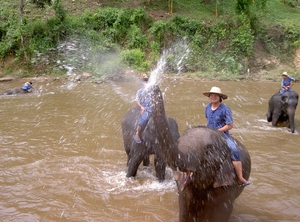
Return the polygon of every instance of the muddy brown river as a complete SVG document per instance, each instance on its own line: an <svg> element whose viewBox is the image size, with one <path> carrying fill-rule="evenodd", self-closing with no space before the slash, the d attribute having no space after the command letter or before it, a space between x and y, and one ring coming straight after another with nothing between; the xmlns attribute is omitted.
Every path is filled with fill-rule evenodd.
<svg viewBox="0 0 300 222"><path fill-rule="evenodd" d="M126 111L132 106L136 91L141 87L140 83L136 82L94 84L90 83L76 83L48 82L34 82L37 93L24 95L8 96L0 96L0 220L4 222L67 221L95 221L99 222L134 221L150 221L171 222L178 221L178 197L172 170L168 168L165 182L159 183L155 178L153 163L148 167L140 166L136 178L126 178L126 154L123 147L121 132L121 120ZM208 82L181 80L165 80L160 83L164 96L167 115L177 120L181 135L189 125L205 124L204 107L209 101L201 92L210 90L211 86L219 86L230 98L224 101L233 110L234 128L230 132L245 145L251 155L252 167L250 179L252 184L244 189L243 193L236 199L230 222L286 221L300 221L300 145L300 113L299 106L295 116L296 132L292 135L285 126L273 127L266 121L267 103L272 94L279 89L280 83L237 82ZM7 83L0 83L0 92L22 85L22 82L14 81ZM300 84L295 83L293 89L300 94Z"/></svg>

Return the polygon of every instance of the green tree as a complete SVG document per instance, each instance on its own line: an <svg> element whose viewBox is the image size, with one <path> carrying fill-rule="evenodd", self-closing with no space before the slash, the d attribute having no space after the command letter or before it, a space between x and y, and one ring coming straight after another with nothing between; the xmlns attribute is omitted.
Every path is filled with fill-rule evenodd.
<svg viewBox="0 0 300 222"><path fill-rule="evenodd" d="M28 3L32 3L36 5L40 8L44 8L46 4L51 5L52 1L50 0L32 0L31 2L29 1ZM19 10L20 9L19 13L20 13L19 15L20 23L21 27L23 24L23 15L24 9L27 3L26 1L24 3L24 0L20 0L20 6ZM21 33L21 37L20 35L21 42L21 46L24 50L24 37L22 33L22 30ZM25 49L24 51L24 56L27 61L27 57Z"/></svg>
<svg viewBox="0 0 300 222"><path fill-rule="evenodd" d="M238 14L244 14L249 15L250 13L250 7L253 2L253 0L237 0L236 5L236 10Z"/></svg>

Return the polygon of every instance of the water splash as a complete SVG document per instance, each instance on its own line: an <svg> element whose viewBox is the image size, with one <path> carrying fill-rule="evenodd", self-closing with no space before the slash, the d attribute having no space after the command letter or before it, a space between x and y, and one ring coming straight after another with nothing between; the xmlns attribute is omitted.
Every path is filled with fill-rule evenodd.
<svg viewBox="0 0 300 222"><path fill-rule="evenodd" d="M147 87L151 86L155 84L159 84L164 73L168 71L168 72L172 72L178 75L181 74L181 73L183 69L186 64L186 60L190 51L187 41L183 39L174 44L172 47L164 50L155 68L150 73L149 81L148 82Z"/></svg>

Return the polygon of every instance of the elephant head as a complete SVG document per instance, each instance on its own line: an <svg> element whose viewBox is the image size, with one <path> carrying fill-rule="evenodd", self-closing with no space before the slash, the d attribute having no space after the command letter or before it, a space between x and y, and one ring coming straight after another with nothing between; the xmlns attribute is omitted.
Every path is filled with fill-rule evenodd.
<svg viewBox="0 0 300 222"><path fill-rule="evenodd" d="M287 122L287 127L290 128L291 132L294 133L295 129L295 125L294 121L295 113L298 103L298 97L299 97L297 93L293 91L289 92L285 92L285 93L281 95L278 93L274 94L269 100L269 104L267 116L267 121L270 122L272 121L272 125L276 127L279 122Z"/></svg>
<svg viewBox="0 0 300 222"><path fill-rule="evenodd" d="M189 129L176 141L171 134L165 114L163 98L162 94L158 86L153 86L152 100L153 104L152 115L155 128L158 133L158 142L163 154L163 157L169 166L180 171L176 177L179 193L179 218L181 222L190 221L227 221L232 211L234 201L239 195L242 192L243 188L238 187L236 175L230 157L230 151L224 137L221 132L204 127L194 127ZM244 168L244 177L249 179L251 163L250 157L246 149L238 141L238 145Z"/></svg>

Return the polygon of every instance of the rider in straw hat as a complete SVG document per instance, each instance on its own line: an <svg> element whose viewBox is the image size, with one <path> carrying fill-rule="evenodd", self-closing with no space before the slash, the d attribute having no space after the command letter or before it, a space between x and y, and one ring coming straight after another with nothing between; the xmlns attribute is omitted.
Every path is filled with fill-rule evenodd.
<svg viewBox="0 0 300 222"><path fill-rule="evenodd" d="M291 86L292 88L293 83L295 80L295 78L289 76L287 72L283 72L282 75L281 88L279 92L280 95L284 94L283 93L292 91Z"/></svg>
<svg viewBox="0 0 300 222"><path fill-rule="evenodd" d="M228 99L228 95L222 93L220 88L215 86L210 89L212 90L202 93L209 98L211 102L206 106L205 111L205 116L207 119L207 127L210 128L215 129L224 133L228 145L231 150L231 156L232 162L237 174L239 181L240 186L245 186L250 185L250 181L245 180L242 173L242 164L238 149L234 140L229 134L229 130L233 128L233 122L232 113L230 108L224 104L222 104L222 100Z"/></svg>

